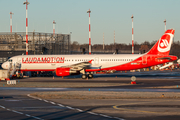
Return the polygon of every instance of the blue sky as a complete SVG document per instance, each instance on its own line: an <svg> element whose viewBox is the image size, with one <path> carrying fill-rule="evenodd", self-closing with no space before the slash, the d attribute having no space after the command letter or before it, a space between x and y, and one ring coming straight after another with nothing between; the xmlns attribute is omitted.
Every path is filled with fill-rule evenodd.
<svg viewBox="0 0 180 120"><path fill-rule="evenodd" d="M27 0L31 3L28 6L28 31L31 32L34 30L37 32L53 33L53 20L57 21L56 22L56 33L62 33L67 34L72 32L71 41L76 41L82 44L88 43L89 35L89 19L87 11L89 9L91 9L91 34L92 44L102 44L103 40L103 32L105 37L105 44L110 44L114 42L114 32L115 30L116 43L126 43L128 44L132 42L132 22L131 17L133 13L134 17L134 41L140 43L147 41L151 42L154 40L158 40L164 32L164 20L167 19L167 29L171 28L175 28L175 41L180 40L180 14L179 16L180 8L180 0ZM25 22L26 12L25 5L23 5L24 0L0 0L0 32L10 32L10 11L14 12L13 19L13 32L25 32Z"/></svg>

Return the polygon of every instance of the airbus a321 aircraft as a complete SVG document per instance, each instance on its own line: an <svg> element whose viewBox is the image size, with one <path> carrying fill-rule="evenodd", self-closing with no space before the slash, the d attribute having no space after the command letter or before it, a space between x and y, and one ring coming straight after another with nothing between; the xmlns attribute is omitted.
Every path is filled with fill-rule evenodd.
<svg viewBox="0 0 180 120"><path fill-rule="evenodd" d="M89 54L79 55L23 55L15 56L11 58L6 62L2 64L2 68L7 69L11 69L16 68L16 70L25 71L55 71L57 76L67 76L75 74L82 74L82 78L84 79L88 77L91 78L93 77L93 72L100 71L123 71L139 69L157 65L177 60L177 58L178 57L169 55L170 50L174 35L175 30L171 29L168 29L164 34L151 49L150 51L144 54L96 54L87 55Z"/></svg>

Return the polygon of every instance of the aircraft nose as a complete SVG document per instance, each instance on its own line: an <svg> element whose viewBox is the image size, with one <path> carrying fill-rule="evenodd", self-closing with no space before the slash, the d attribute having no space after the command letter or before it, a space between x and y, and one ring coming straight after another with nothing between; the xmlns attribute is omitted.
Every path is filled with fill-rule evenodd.
<svg viewBox="0 0 180 120"><path fill-rule="evenodd" d="M1 65L3 69L8 69L8 63L6 62Z"/></svg>

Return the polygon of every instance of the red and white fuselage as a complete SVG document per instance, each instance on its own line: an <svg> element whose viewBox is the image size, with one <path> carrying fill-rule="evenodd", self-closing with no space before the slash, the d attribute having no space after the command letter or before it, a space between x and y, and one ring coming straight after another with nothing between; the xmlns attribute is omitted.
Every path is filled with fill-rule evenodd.
<svg viewBox="0 0 180 120"><path fill-rule="evenodd" d="M87 62L91 60L92 60L91 65L92 66L88 69L86 69L86 71L90 71L109 70L114 70L118 71L131 70L143 68L152 66L169 62L169 60L165 59L164 60L160 59L156 59L158 58L171 57L172 60L176 60L178 58L175 56L166 56L158 55L160 56L155 55L137 54L132 55L126 54L118 55L120 54L99 54L95 55L91 54L93 55L27 55L23 55L12 57L11 60L12 58L14 63L15 62L21 63L21 70L24 71L53 71L58 67L66 66L79 63L82 62ZM7 69L8 68L8 64L7 63L5 67L5 62L2 66Z"/></svg>
<svg viewBox="0 0 180 120"><path fill-rule="evenodd" d="M161 38L157 42L152 48L150 51L144 54L97 54L85 55L87 54L81 55L21 55L10 58L13 64L17 63L21 64L20 70L23 71L55 71L56 69L56 74L59 76L66 76L71 74L67 72L72 72L77 73L83 69L84 69L85 72L90 72L108 70L118 71L122 71L138 69L144 68L177 60L177 56L170 56L169 53L174 35L174 30L167 30ZM8 61L4 63L3 63L2 67L5 69L9 69L9 63Z"/></svg>

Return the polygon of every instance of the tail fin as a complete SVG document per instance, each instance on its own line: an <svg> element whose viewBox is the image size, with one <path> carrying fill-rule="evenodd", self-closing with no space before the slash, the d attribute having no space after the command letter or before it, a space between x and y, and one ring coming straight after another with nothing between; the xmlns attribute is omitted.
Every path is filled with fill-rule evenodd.
<svg viewBox="0 0 180 120"><path fill-rule="evenodd" d="M170 50L174 35L175 30L171 29L170 29L168 30L164 33L164 34L157 42L151 49L147 54L151 54L162 55L169 55Z"/></svg>

